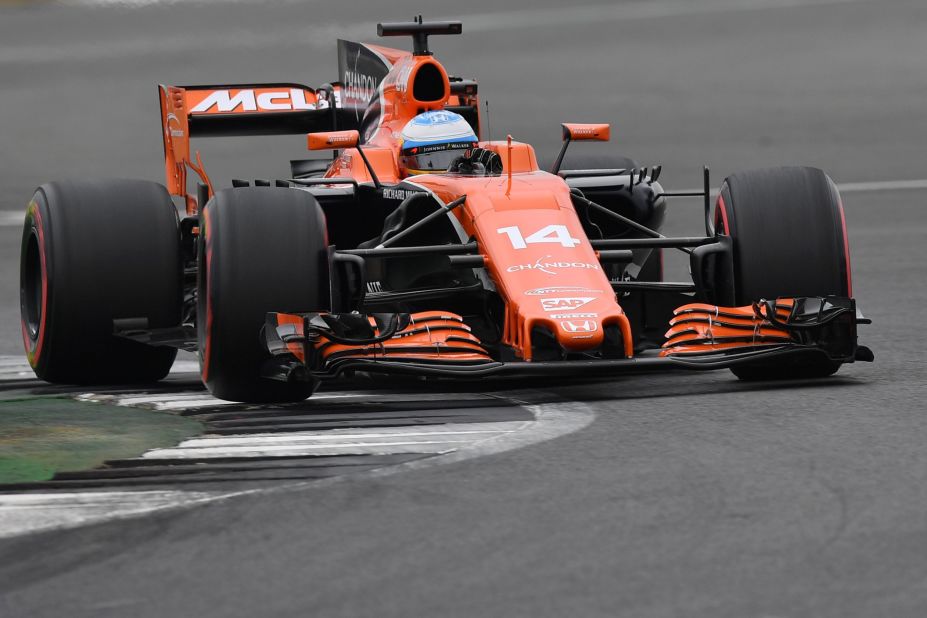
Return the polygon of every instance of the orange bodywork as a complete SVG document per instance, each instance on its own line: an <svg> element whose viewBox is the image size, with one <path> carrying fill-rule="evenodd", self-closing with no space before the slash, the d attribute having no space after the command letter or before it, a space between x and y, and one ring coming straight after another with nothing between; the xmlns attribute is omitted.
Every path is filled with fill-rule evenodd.
<svg viewBox="0 0 927 618"><path fill-rule="evenodd" d="M448 174L417 175L403 181L431 193L445 205L466 194L466 203L451 214L466 237L475 238L484 257L489 277L505 301L503 343L512 347L519 358L531 360L531 330L540 326L551 332L563 348L569 351L588 351L602 346L605 328L614 325L620 330L626 357L634 355L631 327L583 230L571 200L569 188L561 178L540 170L532 146L515 141L480 141L480 147L499 153L504 171L501 176L470 177ZM402 56L382 83L380 97L381 117L362 148L381 182L399 182L401 178L396 162L402 145L398 137L404 125L422 111L444 108L450 96L446 71L432 56ZM432 68L440 71L445 87L444 97L434 102L415 99L412 84L418 72ZM345 149L327 173L327 177L352 177L362 183L371 179L355 148ZM585 139L607 139L608 125L573 125ZM551 290L548 294L537 294L537 290Z"/></svg>
<svg viewBox="0 0 927 618"><path fill-rule="evenodd" d="M488 275L505 302L503 343L512 347L522 359L531 360L531 330L541 326L550 331L565 350L584 351L602 347L605 327L615 325L621 332L626 357L634 355L630 324L618 303L610 283L586 237L570 198L569 187L558 177L538 170L533 149L525 144L513 144L511 161L504 143L490 142L480 144L499 153L506 169L512 168L513 186L507 195L508 176L482 177L457 177L450 175L431 175L418 177L411 183L434 193L445 204L463 195L467 196L464 206L453 213L467 236L475 238L485 259Z"/></svg>
<svg viewBox="0 0 927 618"><path fill-rule="evenodd" d="M564 123L562 126L564 139L580 141L584 140L589 141L610 141L610 124L594 124Z"/></svg>
<svg viewBox="0 0 927 618"><path fill-rule="evenodd" d="M794 299L778 299L775 304L775 315L770 317L768 306L764 303L740 307L721 307L700 303L687 304L676 309L670 323L670 328L666 333L661 356L700 354L737 348L786 344L794 341L789 331L772 322L771 317L781 324L788 322L794 303Z"/></svg>
<svg viewBox="0 0 927 618"><path fill-rule="evenodd" d="M409 360L451 363L484 363L492 360L460 316L449 312L432 311L412 314L408 326L383 343L361 346L352 346L335 343L322 337L314 344L324 362L349 358L373 360ZM371 325L376 326L372 319Z"/></svg>
<svg viewBox="0 0 927 618"><path fill-rule="evenodd" d="M400 132L411 119L423 112L458 105L479 105L475 93L452 94L447 71L434 57L367 45L393 65L378 87L375 99L380 111L375 123L361 129L360 146L381 184L405 183L433 194L444 205L466 195L464 205L449 214L462 239L475 238L483 256L489 285L494 286L505 302L503 343L511 347L519 359L532 360L531 333L534 328L547 329L567 352L591 351L603 346L606 328L618 328L626 358L634 355L631 327L583 229L572 202L568 185L559 177L540 170L532 146L516 141L481 141L479 145L500 155L504 172L501 176L466 176L450 174L429 174L405 178L397 164L401 148ZM291 114L294 103L305 109L320 104L309 89L290 92L287 88L225 88L184 89L162 86L161 97L168 188L173 195L186 195L186 169L193 169L207 182L204 170L190 160L187 119L205 115L246 113ZM373 180L358 150L356 130L309 134L307 146L313 150L345 145L324 176L330 178L351 178L360 183ZM609 125L563 125L574 139L608 139ZM419 75L427 75L431 86L417 98L415 84ZM188 197L188 210L195 209L195 202Z"/></svg>
<svg viewBox="0 0 927 618"><path fill-rule="evenodd" d="M357 146L359 139L359 133L355 130L350 130L346 131L339 131L311 133L307 135L307 148L310 150L326 150L337 149Z"/></svg>
<svg viewBox="0 0 927 618"><path fill-rule="evenodd" d="M348 345L332 341L324 336L319 336L310 344L321 358L323 364L350 359L407 361L411 360L453 364L484 363L493 361L459 315L450 312L429 311L411 314L409 325L384 342L366 345ZM276 313L275 319L278 326L288 326L292 328L292 336L286 344L287 350L302 363L306 362L304 319L303 315ZM379 335L375 319L369 318L375 333Z"/></svg>

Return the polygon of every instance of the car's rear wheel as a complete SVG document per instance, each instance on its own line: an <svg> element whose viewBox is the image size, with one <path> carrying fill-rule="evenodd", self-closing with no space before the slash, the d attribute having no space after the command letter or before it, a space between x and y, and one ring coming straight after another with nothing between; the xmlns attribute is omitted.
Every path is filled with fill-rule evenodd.
<svg viewBox="0 0 927 618"><path fill-rule="evenodd" d="M50 183L38 187L27 209L22 240L20 274L21 323L25 348L30 363L39 379L57 383L116 383L157 381L167 374L177 354L175 349L153 347L113 336L113 319L145 318L149 328L172 327L180 322L182 278L177 213L164 187L144 180L82 180Z"/></svg>
<svg viewBox="0 0 927 618"><path fill-rule="evenodd" d="M315 198L305 192L287 188L253 187L223 190L215 194L202 211L200 231L197 324L202 377L211 394L223 399L246 402L286 402L303 400L312 394L318 382L284 382L261 377L263 365L270 357L263 344L262 331L268 312L305 312L328 309L330 302L326 229L324 215Z"/></svg>
<svg viewBox="0 0 927 618"><path fill-rule="evenodd" d="M733 242L734 287L733 296L736 305L746 305L761 299L810 296L851 296L851 275L844 214L838 190L832 180L820 169L806 167L781 167L737 173L724 180L715 210L715 226L719 233L732 236ZM835 373L841 365L821 355L785 364L740 366L731 370L741 379L764 379L822 377Z"/></svg>

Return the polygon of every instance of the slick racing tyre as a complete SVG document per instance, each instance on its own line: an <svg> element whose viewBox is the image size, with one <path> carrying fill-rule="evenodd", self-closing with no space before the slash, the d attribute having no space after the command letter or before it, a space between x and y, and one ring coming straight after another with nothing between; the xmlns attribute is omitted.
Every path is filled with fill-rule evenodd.
<svg viewBox="0 0 927 618"><path fill-rule="evenodd" d="M314 197L302 190L271 187L225 189L216 193L203 210L200 224L197 323L202 378L212 395L226 400L259 403L299 401L311 396L318 382L282 382L262 377L262 367L271 357L264 347L262 331L268 312L305 312L328 309L330 303L325 216Z"/></svg>
<svg viewBox="0 0 927 618"><path fill-rule="evenodd" d="M115 318L145 318L149 328L173 327L180 323L182 277L177 212L165 188L153 182L134 180L79 180L47 183L38 188L28 206L22 240L20 274L21 325L27 357L38 378L55 383L118 383L158 381L167 374L177 354L173 348L153 347L113 336Z"/></svg>
<svg viewBox="0 0 927 618"><path fill-rule="evenodd" d="M806 167L781 167L737 173L724 180L716 206L714 222L717 232L733 238L734 304L740 306L762 299L809 296L851 296L851 277L848 246L843 209L838 191L832 180L822 170ZM755 379L822 377L835 373L840 365L823 356L784 365L736 367L731 370L741 379Z"/></svg>

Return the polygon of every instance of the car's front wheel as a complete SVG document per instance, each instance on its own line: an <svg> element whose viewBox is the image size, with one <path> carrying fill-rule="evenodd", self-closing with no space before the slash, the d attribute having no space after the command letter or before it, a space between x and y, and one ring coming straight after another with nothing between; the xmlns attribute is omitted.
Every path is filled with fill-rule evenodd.
<svg viewBox="0 0 927 618"><path fill-rule="evenodd" d="M734 297L735 305L747 305L754 301L781 297L852 296L849 252L843 208L836 185L822 170L806 167L781 167L737 173L725 179L716 205L714 222L718 232L733 237ZM835 373L841 365L822 356L815 358L805 358L787 364L741 366L731 370L741 379L757 379L821 377Z"/></svg>
<svg viewBox="0 0 927 618"><path fill-rule="evenodd" d="M326 225L324 214L313 196L301 190L271 187L251 187L218 191L201 212L199 255L197 326L202 377L211 394L223 399L246 402L277 402L298 401L309 397L317 386L316 382L281 382L262 377L262 367L271 357L263 345L262 330L268 312L306 312L329 309L330 302Z"/></svg>

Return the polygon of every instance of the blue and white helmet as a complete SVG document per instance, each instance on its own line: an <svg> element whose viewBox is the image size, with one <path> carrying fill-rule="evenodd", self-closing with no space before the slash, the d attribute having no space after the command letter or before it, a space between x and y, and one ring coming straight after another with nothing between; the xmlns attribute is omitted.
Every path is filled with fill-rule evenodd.
<svg viewBox="0 0 927 618"><path fill-rule="evenodd" d="M469 150L477 146L478 140L471 126L461 115L453 112L440 110L421 113L406 124L401 133L402 142L399 163L401 168L410 174L435 173L445 172L453 161Z"/></svg>

